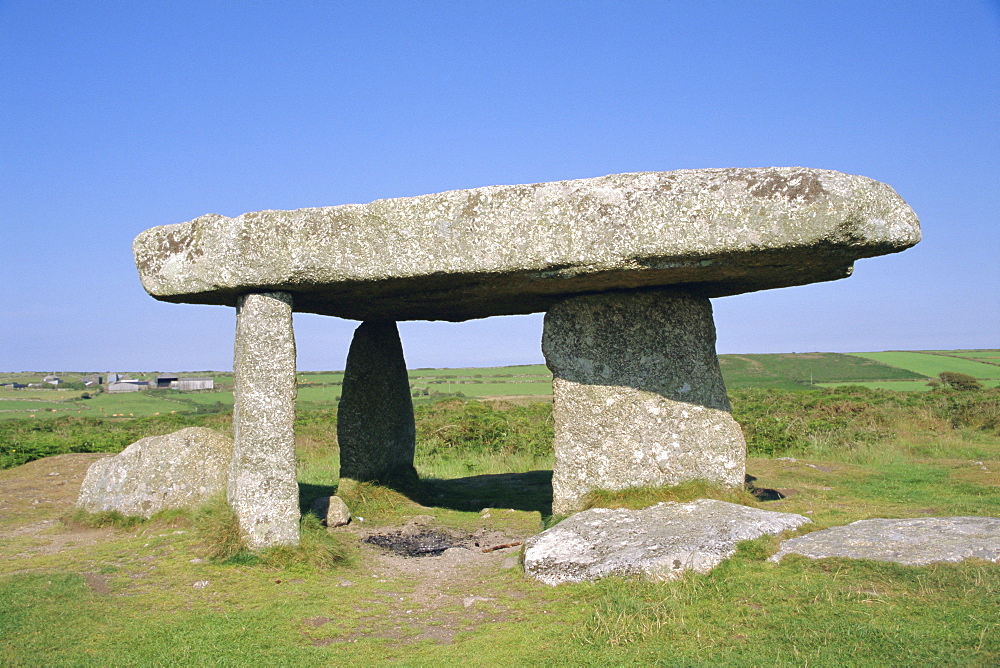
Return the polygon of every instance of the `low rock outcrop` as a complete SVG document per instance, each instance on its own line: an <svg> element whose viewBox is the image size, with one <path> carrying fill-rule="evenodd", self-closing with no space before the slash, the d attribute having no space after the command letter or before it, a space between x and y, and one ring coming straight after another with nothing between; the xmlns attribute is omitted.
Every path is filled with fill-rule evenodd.
<svg viewBox="0 0 1000 668"><path fill-rule="evenodd" d="M787 554L797 554L816 559L830 557L887 561L916 566L939 562L957 562L972 558L1000 562L1000 518L986 517L947 517L941 518L885 519L861 520L848 525L833 527L784 541L770 560L778 563Z"/></svg>
<svg viewBox="0 0 1000 668"><path fill-rule="evenodd" d="M146 437L130 445L119 454L96 461L89 467L76 505L89 512L116 511L124 515L149 517L164 509L196 506L218 493L225 491L233 444L231 439L213 430L192 426L167 435Z"/></svg>
<svg viewBox="0 0 1000 668"><path fill-rule="evenodd" d="M663 503L641 510L609 509L597 508L581 512L526 541L524 557L525 573L549 585L592 580L611 575L642 575L656 579L672 579L688 569L705 574L734 553L739 542L796 528L811 521L800 515L762 510L711 499L700 499L689 503Z"/></svg>

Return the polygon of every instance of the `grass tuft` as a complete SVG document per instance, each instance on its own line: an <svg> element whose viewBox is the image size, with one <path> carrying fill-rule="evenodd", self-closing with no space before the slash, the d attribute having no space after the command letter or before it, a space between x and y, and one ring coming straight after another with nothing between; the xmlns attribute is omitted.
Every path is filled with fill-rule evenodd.
<svg viewBox="0 0 1000 668"><path fill-rule="evenodd" d="M374 521L379 522L396 520L402 517L406 512L414 507L414 503L403 494L389 487L369 482L359 482L348 479L341 479L336 493L347 505L351 510L352 516L362 518L366 521Z"/></svg>
<svg viewBox="0 0 1000 668"><path fill-rule="evenodd" d="M242 539L235 514L222 496L218 496L201 508L195 519L195 526L208 558L218 564L232 566L250 566L261 565L271 568L296 571L319 572L342 566L350 566L353 562L353 552L340 537L331 535L313 514L304 514L300 521L300 540L297 546L275 546L256 552L249 550Z"/></svg>
<svg viewBox="0 0 1000 668"><path fill-rule="evenodd" d="M702 498L715 499L754 507L758 505L752 494L741 488L729 488L702 480L697 480L671 486L653 486L635 487L618 490L610 490L598 489L592 490L583 498L582 509L599 508L618 508L641 509L663 502L687 502Z"/></svg>
<svg viewBox="0 0 1000 668"><path fill-rule="evenodd" d="M230 564L242 553L247 551L239 531L238 521L235 514L228 504L224 495L220 494L213 498L199 509L195 516L195 525L197 534L205 549L205 553L208 559L217 563Z"/></svg>
<svg viewBox="0 0 1000 668"><path fill-rule="evenodd" d="M124 515L118 511L103 511L95 513L91 513L81 509L76 509L67 517L70 523L92 528L103 528L130 529L149 521L144 516Z"/></svg>
<svg viewBox="0 0 1000 668"><path fill-rule="evenodd" d="M341 567L351 566L355 562L353 550L338 536L331 534L314 515L307 514L302 517L300 525L300 543L295 546L276 546L263 550L257 555L261 563L270 567L293 571L322 572Z"/></svg>

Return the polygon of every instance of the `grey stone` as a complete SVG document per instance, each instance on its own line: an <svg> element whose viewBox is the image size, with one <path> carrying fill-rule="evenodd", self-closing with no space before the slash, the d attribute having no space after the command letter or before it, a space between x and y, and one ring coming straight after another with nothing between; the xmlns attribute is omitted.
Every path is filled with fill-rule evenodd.
<svg viewBox="0 0 1000 668"><path fill-rule="evenodd" d="M333 528L344 526L350 523L351 519L351 513L346 503L337 495L317 498L311 505L310 511L320 518L322 524L328 527Z"/></svg>
<svg viewBox="0 0 1000 668"><path fill-rule="evenodd" d="M138 235L132 247L144 289L159 300L234 305L240 293L277 289L295 294L296 310L363 320L445 319L452 320L543 311L559 300L575 294L682 284L693 294L712 297L847 277L855 259L901 251L920 240L917 216L889 186L867 178L823 170L788 168L679 170L674 172L625 174L540 184L495 186L332 207L247 213L231 219L211 213L189 222L152 228Z"/></svg>
<svg viewBox="0 0 1000 668"><path fill-rule="evenodd" d="M956 562L974 558L1000 563L1000 518L988 517L947 517L941 518L887 519L861 520L848 525L833 527L784 541L770 560L778 563L786 554L797 554L816 559L830 557L887 561L916 566L939 562Z"/></svg>
<svg viewBox="0 0 1000 668"><path fill-rule="evenodd" d="M553 371L554 419L553 513L563 514L577 509L581 498L593 488L618 489L634 486L659 486L701 479L729 486L743 485L745 473L745 442L741 429L730 414L730 406L715 351L715 332L709 299L664 291L584 295L557 304L546 314L542 346L547 365Z"/></svg>
<svg viewBox="0 0 1000 668"><path fill-rule="evenodd" d="M238 304L234 362L234 448L228 487L228 501L237 516L244 541L252 549L284 544L297 544L299 537L299 517L294 432L296 387L295 368L295 345L292 327L292 298L286 293L251 293L241 297Z"/></svg>
<svg viewBox="0 0 1000 668"><path fill-rule="evenodd" d="M96 461L89 467L80 490L77 506L89 512L116 511L124 515L149 517L159 511L174 508L195 507L216 494L225 491L233 443L227 436L206 428L192 426L167 435L146 437L130 445L119 454Z"/></svg>
<svg viewBox="0 0 1000 668"><path fill-rule="evenodd" d="M739 542L794 529L811 521L803 516L757 509L716 500L700 499L689 503L663 503L641 510L595 508L577 514L526 541L524 555L525 573L549 585L597 579L612 575L628 576L637 575L662 580L674 578L688 570L703 573L708 572L734 553Z"/></svg>
<svg viewBox="0 0 1000 668"><path fill-rule="evenodd" d="M414 482L417 476L413 463L415 447L415 426L413 408L403 351L395 321L366 321L357 328L349 350L338 411L337 434L340 451L340 478L365 482L374 481L388 484L405 486Z"/></svg>

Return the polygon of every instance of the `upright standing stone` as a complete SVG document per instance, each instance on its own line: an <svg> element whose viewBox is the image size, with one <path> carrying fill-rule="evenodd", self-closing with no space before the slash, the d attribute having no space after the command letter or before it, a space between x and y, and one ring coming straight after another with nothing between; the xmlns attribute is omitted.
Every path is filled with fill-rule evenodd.
<svg viewBox="0 0 1000 668"><path fill-rule="evenodd" d="M542 346L546 362L553 373L554 427L553 512L559 514L578 509L581 497L593 488L616 489L637 486L675 484L699 478L735 487L745 481L745 443L740 427L732 417L715 351L715 331L709 299L668 291L609 293L571 298L556 305L546 314Z"/></svg>
<svg viewBox="0 0 1000 668"><path fill-rule="evenodd" d="M296 544L299 539L299 515L294 436L296 385L296 355L292 321L292 296L283 292L243 294L238 300L234 363L234 446L228 486L228 501L238 518L241 532L248 546L253 549L282 544Z"/></svg>
<svg viewBox="0 0 1000 668"><path fill-rule="evenodd" d="M397 327L395 321L365 321L356 330L349 350L338 413L337 433L340 450L340 477L360 481L376 481L388 484L406 486L416 481L416 473L413 463L415 447L415 424L408 377Z"/></svg>

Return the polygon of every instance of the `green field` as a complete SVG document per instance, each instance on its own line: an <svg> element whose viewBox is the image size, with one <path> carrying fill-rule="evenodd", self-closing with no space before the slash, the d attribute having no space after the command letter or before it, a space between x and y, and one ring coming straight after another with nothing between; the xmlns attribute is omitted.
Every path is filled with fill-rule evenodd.
<svg viewBox="0 0 1000 668"><path fill-rule="evenodd" d="M893 367L877 361L868 360L837 353L792 353L779 354L720 355L720 365L727 387L734 389L746 387L777 387L787 389L799 388L821 382L857 382L862 381L919 379L920 375L907 370Z"/></svg>
<svg viewBox="0 0 1000 668"><path fill-rule="evenodd" d="M952 356L1000 364L1000 351L996 350L955 350L953 351L920 351L925 352Z"/></svg>
<svg viewBox="0 0 1000 668"><path fill-rule="evenodd" d="M429 377L456 378L499 377L551 377L551 373L543 363L536 365L522 365L502 367L476 368L415 369L409 371L410 379Z"/></svg>
<svg viewBox="0 0 1000 668"><path fill-rule="evenodd" d="M934 377L945 371L964 373L979 379L1000 379L1000 366L975 361L947 355L924 352L898 351L888 352L856 353L850 354L859 358L872 360L928 377Z"/></svg>
<svg viewBox="0 0 1000 668"><path fill-rule="evenodd" d="M11 411L27 412L57 410L68 410L72 407L74 410L78 410L71 404L66 404L58 402L50 402L38 400L25 400L7 399L0 402L0 411L6 412Z"/></svg>
<svg viewBox="0 0 1000 668"><path fill-rule="evenodd" d="M791 390L849 385L900 391L928 391L928 382L944 371L966 373L978 379L984 387L1000 387L1000 350L959 350L951 351L899 351L844 354L836 353L811 353L719 355L720 367L729 391L760 387ZM0 421L35 416L35 420L73 413L96 416L138 417L173 412L219 412L233 408L232 373L203 371L177 374L183 376L212 376L216 381L216 391L184 392L161 390L107 395L94 389L80 390L28 388L18 390L0 389ZM408 373L415 404L451 395L484 398L519 396L544 398L551 395L551 373L544 364L481 368L412 369ZM305 409L331 407L340 400L344 371L298 372L298 408ZM44 374L38 372L0 375L3 382L38 382ZM66 372L62 376L77 379L85 374ZM134 373L134 377L153 377L153 373ZM82 399L83 394L94 395L92 399Z"/></svg>
<svg viewBox="0 0 1000 668"><path fill-rule="evenodd" d="M929 379L922 381L873 381L842 383L816 383L816 387L840 387L854 385L864 387L871 389L880 389L904 392L919 391L926 391L932 388L928 385ZM1000 379L984 379L979 381L983 387L1000 387Z"/></svg>
<svg viewBox="0 0 1000 668"><path fill-rule="evenodd" d="M460 392L466 396L483 397L521 396L526 395L535 396L550 395L552 391L551 381L543 381L541 382L506 382L502 383L490 382L459 384L455 384L450 387L451 392Z"/></svg>

